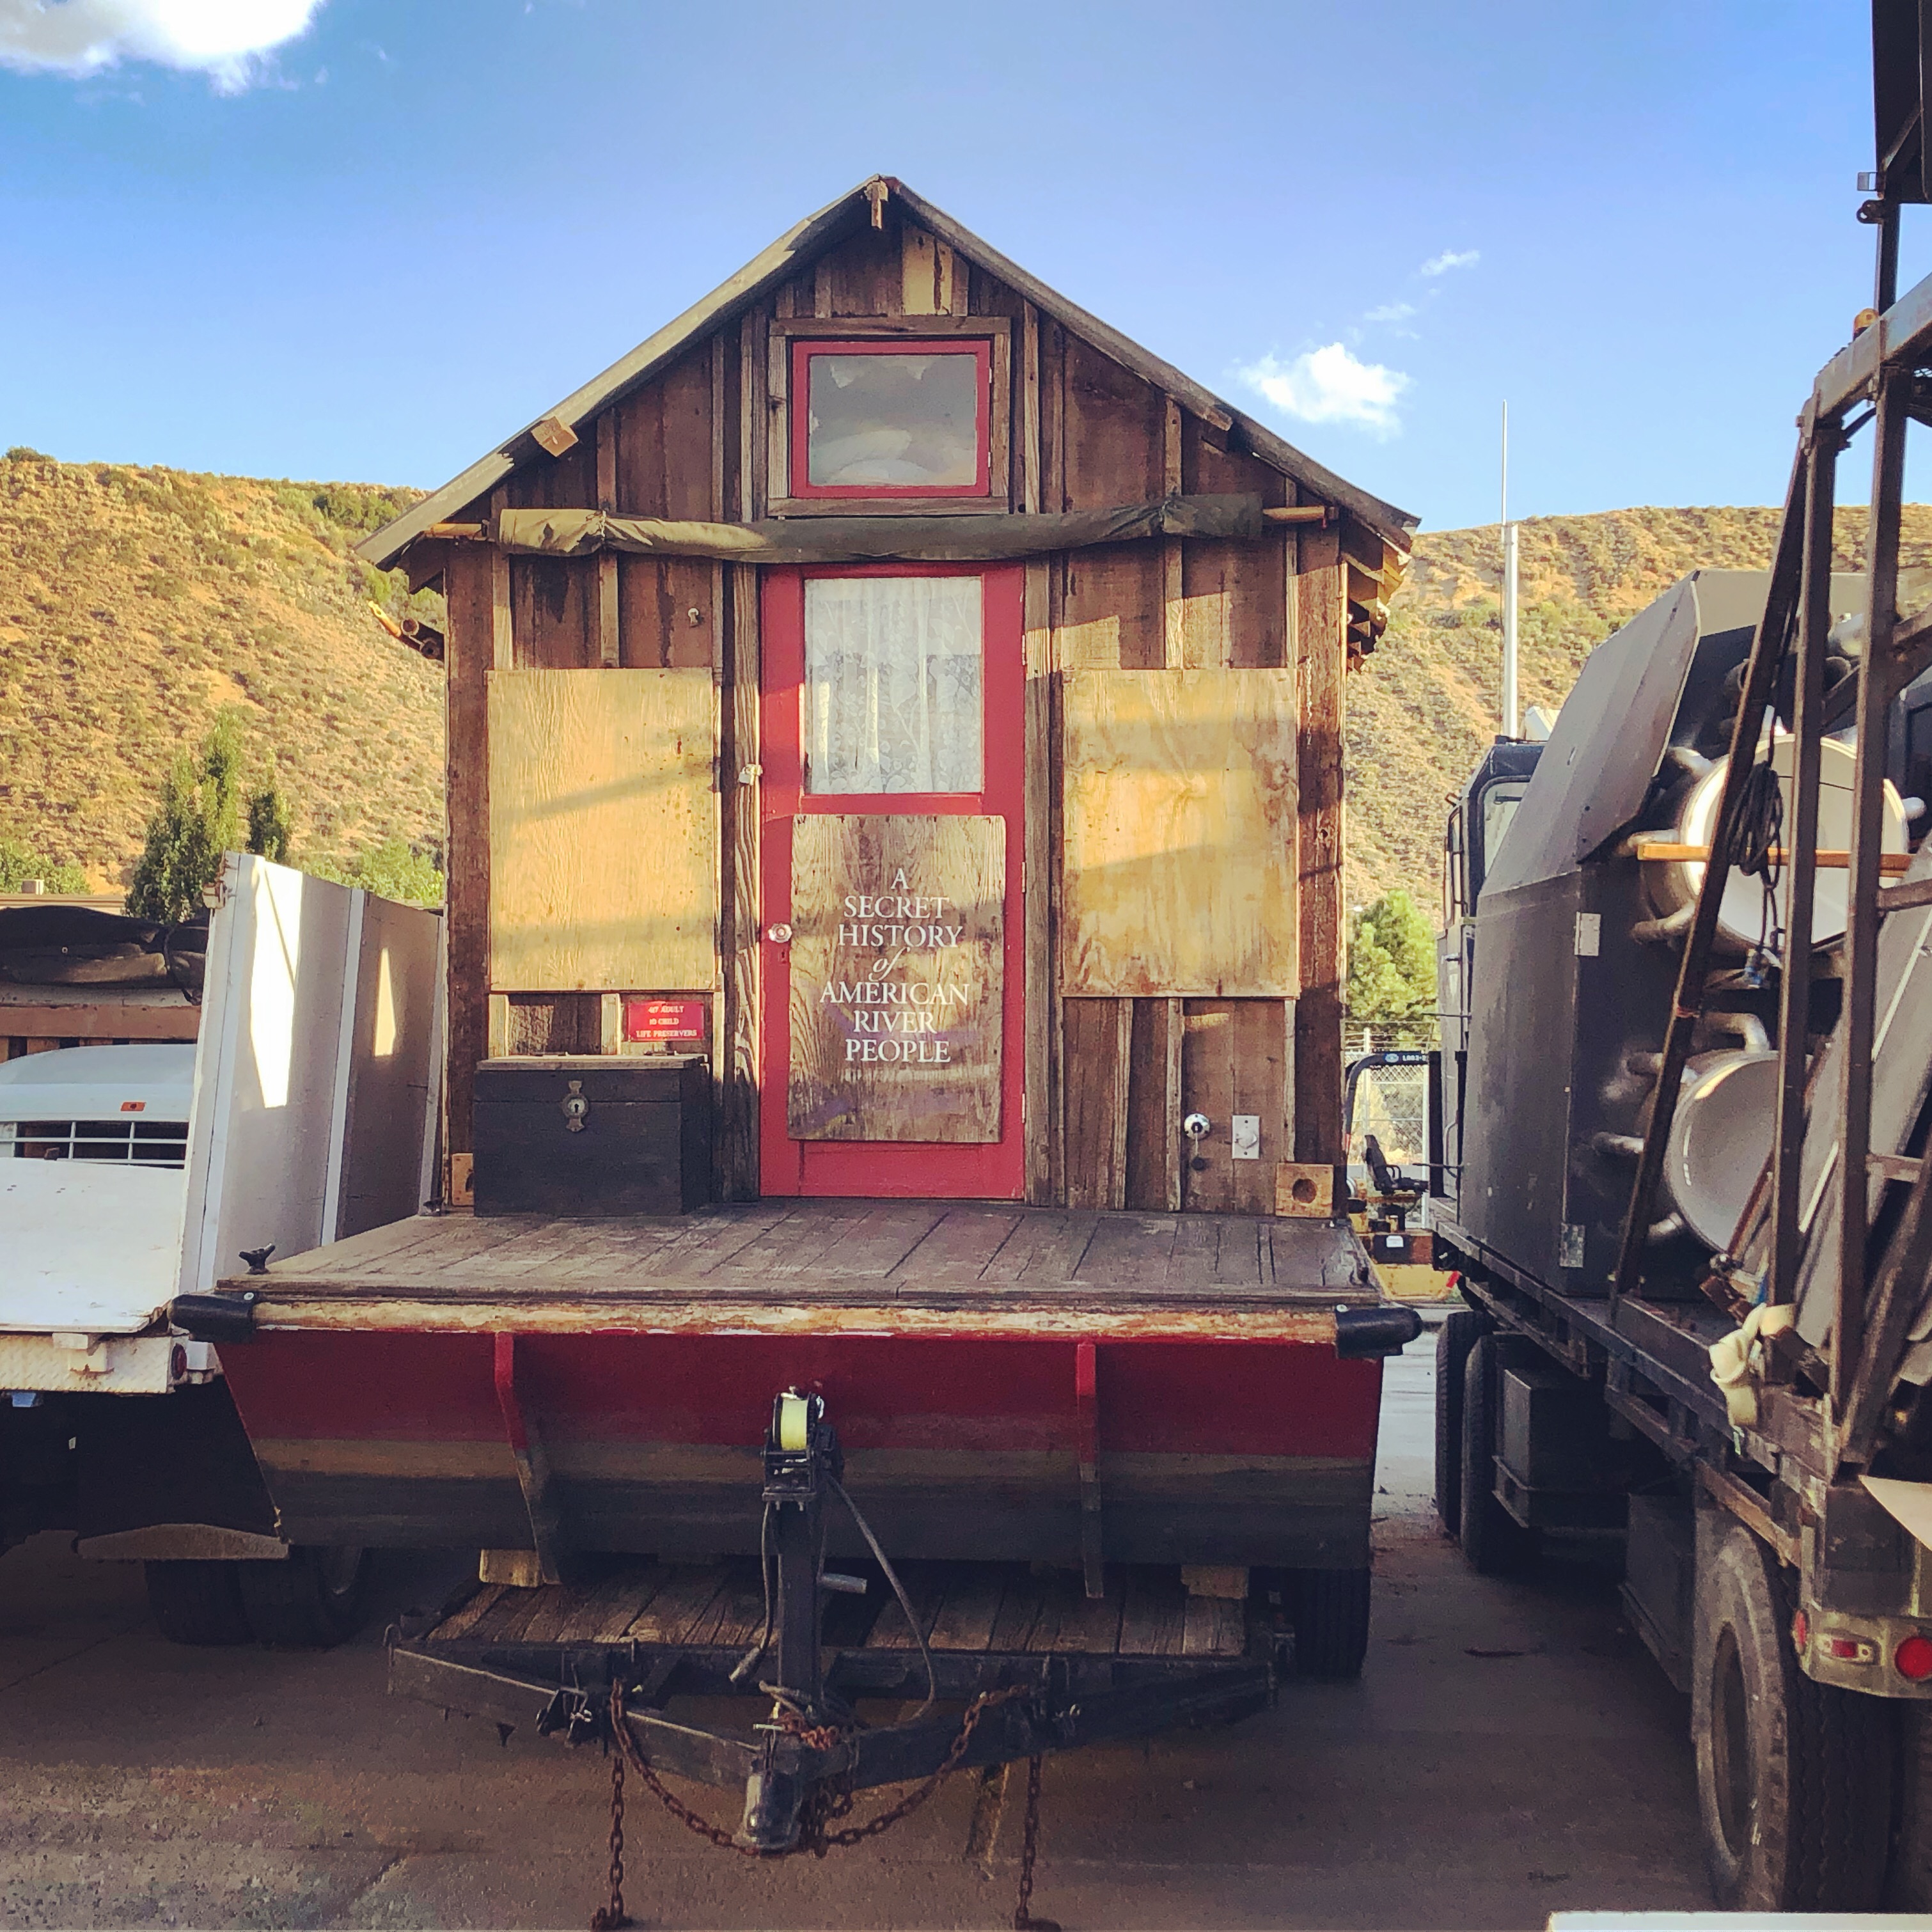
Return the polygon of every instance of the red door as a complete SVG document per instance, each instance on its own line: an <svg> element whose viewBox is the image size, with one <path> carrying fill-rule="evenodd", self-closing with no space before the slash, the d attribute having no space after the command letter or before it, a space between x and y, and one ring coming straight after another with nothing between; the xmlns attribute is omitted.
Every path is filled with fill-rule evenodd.
<svg viewBox="0 0 1932 1932"><path fill-rule="evenodd" d="M760 1164L764 1195L1017 1199L1022 1196L1024 678L1021 568L896 565L766 572L763 598L762 806L764 994ZM860 835L845 848L873 850L956 815L959 840L1004 860L1004 888L981 912L999 916L981 934L980 979L996 966L999 987L978 1005L950 982L973 976L920 968L918 946L959 940L964 930L930 880L887 865L886 877L826 878L805 860L826 845L832 827L799 826L823 814ZM882 1057L910 1111L890 1127L824 1123L800 1097L799 1066L821 1062L836 1115L837 1082L862 1084ZM830 987L807 966L804 921L828 914L835 904L841 944L874 949ZM922 1084L957 1087L967 1058L980 1061L972 1120L939 1108L939 1137L916 1139ZM882 1011L836 1004L855 988L902 1002ZM793 972L795 912L800 927L799 973Z"/></svg>

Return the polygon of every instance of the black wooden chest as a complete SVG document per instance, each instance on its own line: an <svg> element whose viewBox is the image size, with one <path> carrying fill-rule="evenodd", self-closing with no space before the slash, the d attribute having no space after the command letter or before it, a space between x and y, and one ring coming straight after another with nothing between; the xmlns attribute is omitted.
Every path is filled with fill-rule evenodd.
<svg viewBox="0 0 1932 1932"><path fill-rule="evenodd" d="M525 1213L583 1216L676 1214L704 1205L710 1198L711 1159L710 1078L707 1061L700 1056L564 1056L495 1058L477 1066L473 1120L475 1210L480 1214Z"/></svg>

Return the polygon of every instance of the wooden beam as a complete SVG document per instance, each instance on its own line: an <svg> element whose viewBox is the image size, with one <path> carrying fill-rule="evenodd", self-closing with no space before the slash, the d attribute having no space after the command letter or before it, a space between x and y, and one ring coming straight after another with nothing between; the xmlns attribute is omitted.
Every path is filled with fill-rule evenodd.
<svg viewBox="0 0 1932 1932"><path fill-rule="evenodd" d="M500 1408L523 1495L542 1582L550 1585L563 1582L566 1554L559 1496L551 1474L544 1443L535 1416L524 1400L515 1335L500 1332L494 1336L494 1380Z"/></svg>
<svg viewBox="0 0 1932 1932"><path fill-rule="evenodd" d="M452 1153L468 1154L472 1148L471 1117L475 1064L489 1053L488 1004L488 838L486 673L492 662L496 555L479 548L460 545L452 551L447 575L446 852L447 855L447 1138Z"/></svg>
<svg viewBox="0 0 1932 1932"><path fill-rule="evenodd" d="M1131 1073L1133 1002L1128 998L1113 1001L1115 1013L1112 1141L1108 1170L1107 1206L1118 1210L1126 1206L1128 1134Z"/></svg>
<svg viewBox="0 0 1932 1932"><path fill-rule="evenodd" d="M1343 889L1343 737L1347 613L1338 531L1325 528L1301 535L1297 586L1300 720L1298 737L1298 799L1297 830L1300 997L1295 1004L1295 1159L1304 1163L1334 1162L1342 1159L1342 995L1346 937Z"/></svg>
<svg viewBox="0 0 1932 1932"><path fill-rule="evenodd" d="M1184 556L1181 541L1170 538L1162 542L1164 665L1169 670L1184 668ZM1182 412L1179 404L1171 396L1164 401L1163 494L1177 496L1182 488Z"/></svg>
<svg viewBox="0 0 1932 1932"><path fill-rule="evenodd" d="M733 566L730 572L731 657L730 686L730 734L719 788L730 790L728 912L723 928L729 948L724 974L728 1038L718 1046L719 1058L728 1062L727 1090L720 1132L722 1174L728 1199L756 1199L759 1194L759 1101L761 1076L763 976L760 938L760 637L758 604L760 573L754 566ZM754 388L746 393L754 400L763 392Z"/></svg>
<svg viewBox="0 0 1932 1932"><path fill-rule="evenodd" d="M178 998L176 1004L120 1005L102 1000L66 1004L10 1003L0 1006L0 1039L76 1040L88 1043L109 1041L193 1041L197 1037L200 1010Z"/></svg>
<svg viewBox="0 0 1932 1932"><path fill-rule="evenodd" d="M508 554L500 547L494 547L490 554L490 666L497 670L514 667L514 653L511 596L511 573ZM493 493L491 501L493 520L507 506L507 491L500 488Z"/></svg>
<svg viewBox="0 0 1932 1932"><path fill-rule="evenodd" d="M618 558L614 553L600 552L597 559L599 663L605 668L621 665ZM608 513L616 508L617 439L616 413L614 409L604 411L597 418L596 478L598 508Z"/></svg>
<svg viewBox="0 0 1932 1932"><path fill-rule="evenodd" d="M1038 559L1025 566L1024 626L1025 657L1024 854L1022 874L1024 1055L1022 1100L1025 1142L1026 1198L1036 1205L1052 1203L1050 1034L1058 981L1052 953L1051 880L1056 871L1052 838L1052 644L1049 563Z"/></svg>
<svg viewBox="0 0 1932 1932"><path fill-rule="evenodd" d="M1021 383L1022 509L1023 514L1040 514L1042 508L1040 360L1039 318L1036 309L1029 303L1023 309L1020 380Z"/></svg>
<svg viewBox="0 0 1932 1932"><path fill-rule="evenodd" d="M1262 514L1265 520L1280 524L1324 526L1332 520L1334 514L1330 507L1320 503L1294 506L1264 506Z"/></svg>

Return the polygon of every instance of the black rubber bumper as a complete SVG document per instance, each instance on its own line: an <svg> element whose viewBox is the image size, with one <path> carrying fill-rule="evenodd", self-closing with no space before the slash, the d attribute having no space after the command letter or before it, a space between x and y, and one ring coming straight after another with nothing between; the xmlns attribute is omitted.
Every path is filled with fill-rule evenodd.
<svg viewBox="0 0 1932 1932"><path fill-rule="evenodd" d="M1371 1307L1338 1309L1336 1312L1336 1348L1338 1356L1343 1360L1376 1359L1396 1354L1420 1335L1423 1325L1420 1316L1414 1308L1390 1302Z"/></svg>

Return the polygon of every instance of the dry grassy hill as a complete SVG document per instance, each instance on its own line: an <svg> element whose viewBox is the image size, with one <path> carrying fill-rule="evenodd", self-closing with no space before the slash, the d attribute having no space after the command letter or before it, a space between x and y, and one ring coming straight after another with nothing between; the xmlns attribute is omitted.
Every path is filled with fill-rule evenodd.
<svg viewBox="0 0 1932 1932"><path fill-rule="evenodd" d="M400 609L402 586L356 561L349 548L412 498L372 486L279 482L107 465L67 465L17 453L0 462L0 836L22 838L47 860L75 861L103 886L124 885L164 770L176 748L196 746L218 710L239 707L256 756L273 756L296 811L297 858L344 860L393 834L428 848L442 836L442 672L389 638L368 608L370 599ZM1494 526L1423 535L1381 647L1349 683L1349 900L1359 904L1399 884L1433 912L1443 811L1496 728L1500 632L1498 532ZM1523 701L1556 710L1589 649L1681 575L1697 566L1765 568L1778 524L1772 508L1641 509L1525 522L1520 538ZM1908 562L1932 563L1932 506L1907 509ZM1838 538L1843 567L1858 565L1865 513L1841 510Z"/></svg>
<svg viewBox="0 0 1932 1932"><path fill-rule="evenodd" d="M46 860L77 862L100 886L124 886L166 764L178 747L196 747L220 709L238 708L253 759L273 758L295 809L296 858L346 859L394 834L422 847L440 842L442 821L442 672L387 635L368 604L402 605L400 581L371 572L348 554L351 543L414 499L412 493L363 486L266 482L117 466L62 464L17 452L0 461L0 836L22 838Z"/></svg>
<svg viewBox="0 0 1932 1932"><path fill-rule="evenodd" d="M1498 728L1500 673L1500 540L1497 526L1422 534L1379 649L1349 682L1347 742L1348 898L1363 904L1392 886L1406 886L1431 917L1438 916L1440 843L1448 797L1460 790ZM1519 526L1521 701L1556 712L1590 650L1677 579L1696 567L1767 568L1778 530L1778 511L1747 508L1633 510L1527 520ZM1836 533L1839 568L1862 568L1867 513L1856 507L1839 511ZM1906 564L1932 563L1932 506L1906 510Z"/></svg>

